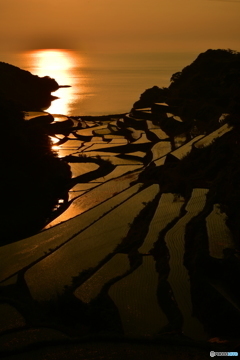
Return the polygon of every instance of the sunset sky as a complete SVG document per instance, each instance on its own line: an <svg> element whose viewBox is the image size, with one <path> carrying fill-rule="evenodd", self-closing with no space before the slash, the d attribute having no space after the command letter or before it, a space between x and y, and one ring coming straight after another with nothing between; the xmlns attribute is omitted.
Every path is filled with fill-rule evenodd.
<svg viewBox="0 0 240 360"><path fill-rule="evenodd" d="M7 0L1 1L0 10L0 38L2 51L28 50L42 48L57 48L76 49L86 51L118 51L122 52L135 51L202 51L208 48L229 48L240 51L240 0L20 0Z"/></svg>

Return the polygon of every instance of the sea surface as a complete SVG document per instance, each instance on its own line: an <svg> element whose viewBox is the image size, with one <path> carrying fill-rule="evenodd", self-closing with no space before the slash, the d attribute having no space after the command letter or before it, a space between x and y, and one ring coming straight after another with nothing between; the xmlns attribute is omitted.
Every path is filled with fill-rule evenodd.
<svg viewBox="0 0 240 360"><path fill-rule="evenodd" d="M53 114L62 114L70 116L98 115L119 114L129 112L134 102L138 100L141 94L147 89L156 85L160 87L168 87L170 83L170 79L173 73L180 71L195 60L198 54L193 52L173 53L106 53L84 53L80 51L61 49L43 49L13 53L0 53L0 60L30 71L32 74L40 76L49 76L53 78L61 85L70 85L70 88L62 88L51 94L58 97L47 111Z"/></svg>

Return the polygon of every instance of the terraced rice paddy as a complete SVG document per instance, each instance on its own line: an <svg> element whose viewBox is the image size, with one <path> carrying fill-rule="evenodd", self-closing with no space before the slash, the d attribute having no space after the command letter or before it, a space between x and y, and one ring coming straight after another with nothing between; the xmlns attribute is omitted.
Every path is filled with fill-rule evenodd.
<svg viewBox="0 0 240 360"><path fill-rule="evenodd" d="M25 275L25 279L29 287L33 298L41 300L50 299L63 291L65 285L70 285L73 277L78 275L85 270L95 267L111 253L112 253L126 235L133 220L143 207L146 202L151 201L154 196L156 196L158 189L158 185L154 185L150 188L142 191L121 204L89 227L77 235L69 242L29 269ZM38 282L35 281L37 275L39 279ZM125 210L127 207L128 211Z"/></svg>
<svg viewBox="0 0 240 360"><path fill-rule="evenodd" d="M206 219L208 235L209 243L209 248L210 256L220 259L223 258L223 250L227 248L234 248L234 244L231 233L229 229L226 224L227 217L225 213L221 211L219 205L215 204L212 212L208 215Z"/></svg>
<svg viewBox="0 0 240 360"><path fill-rule="evenodd" d="M75 296L85 303L89 303L89 302L97 297L101 291L104 285L114 278L122 275L130 270L130 266L128 258L126 254L116 254L92 276L85 282L84 282L82 286L78 287L75 292Z"/></svg>
<svg viewBox="0 0 240 360"><path fill-rule="evenodd" d="M189 153L190 153L191 150L193 145L196 142L200 141L199 138L200 140L203 136L204 135L200 135L195 138L191 140L185 144L181 146L177 149L170 153L179 160L181 159Z"/></svg>
<svg viewBox="0 0 240 360"><path fill-rule="evenodd" d="M162 194L157 208L155 212L154 216L149 227L149 230L146 237L143 245L139 248L139 252L144 254L145 253L149 253L152 248L154 244L157 240L160 232L170 223L179 216L181 207L184 204L180 201L175 201L175 196L170 193L168 194Z"/></svg>
<svg viewBox="0 0 240 360"><path fill-rule="evenodd" d="M180 218L178 222L170 229L166 235L165 240L169 250L170 260L169 264L170 266L170 273L168 279L169 282L173 291L174 296L182 313L184 320L183 331L188 336L196 337L203 335L204 331L202 326L197 319L192 316L191 296L190 291L190 285L187 270L183 264L184 259L185 247L184 241L185 229L186 224L204 208L207 190L205 189L194 189L191 197L186 207L185 208L187 212L184 216Z"/></svg>
<svg viewBox="0 0 240 360"><path fill-rule="evenodd" d="M228 125L229 124L224 124L218 129L207 135L201 139L195 142L194 145L197 148L206 147L210 145L213 141L222 136L233 129L233 127Z"/></svg>
<svg viewBox="0 0 240 360"><path fill-rule="evenodd" d="M17 318L11 329L23 326L30 310L25 304L45 304L54 304L57 310L58 302L66 296L70 302L68 320L78 328L81 316L70 312L71 304L87 307L86 313L92 318L91 312L97 304L97 314L105 320L99 321L100 333L114 329L121 329L123 336L130 337L150 338L163 334L182 336L196 340L206 340L209 336L200 319L194 316L191 284L188 271L184 265L186 228L194 218L203 213L208 189L202 188L194 188L189 200L177 194L163 192L156 181L143 186L141 175L146 169L164 166L168 153L180 161L192 148L193 144L207 144L202 134L183 145L186 138L184 134L179 134L175 141L176 150L172 150L170 139L152 119L149 110L143 112L139 110L135 119L133 115L120 119L111 119L103 121L80 121L82 128L71 132L61 145L55 145L55 151L70 163L72 174L72 185L69 189L69 200L64 200L64 211L47 225L45 230L33 236L0 248L1 261L0 266L0 290L22 289L25 297L23 301L24 317L12 299L9 304L2 304L0 312L9 314L9 318ZM225 215L215 207L206 218L206 224L210 256L218 259L222 258L223 250L234 245L225 222ZM3 317L0 326L3 332L6 327L6 321ZM50 339L61 339L53 330ZM179 320L176 327L174 313ZM218 285L219 292L223 289Z"/></svg>
<svg viewBox="0 0 240 360"><path fill-rule="evenodd" d="M164 156L170 152L171 152L171 147L169 143L170 142L160 142L156 144L152 147L152 161L154 161L159 158Z"/></svg>
<svg viewBox="0 0 240 360"><path fill-rule="evenodd" d="M109 290L109 294L117 306L119 310L125 334L128 336L150 336L158 333L168 322L166 316L159 306L156 293L157 291L158 279L158 275L155 268L155 263L152 257L144 257L141 266L137 268L134 272L115 283Z"/></svg>

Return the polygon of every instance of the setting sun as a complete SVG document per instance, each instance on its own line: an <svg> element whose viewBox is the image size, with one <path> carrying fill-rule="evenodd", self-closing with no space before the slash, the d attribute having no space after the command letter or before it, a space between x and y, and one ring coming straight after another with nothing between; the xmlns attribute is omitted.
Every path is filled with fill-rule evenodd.
<svg viewBox="0 0 240 360"><path fill-rule="evenodd" d="M71 51L67 50L57 49L45 49L41 50L37 50L32 52L32 56L36 59L35 60L36 67L41 71L47 72L46 71L60 72L60 78L62 73L64 79L64 75L63 72L71 71L75 64L75 60Z"/></svg>

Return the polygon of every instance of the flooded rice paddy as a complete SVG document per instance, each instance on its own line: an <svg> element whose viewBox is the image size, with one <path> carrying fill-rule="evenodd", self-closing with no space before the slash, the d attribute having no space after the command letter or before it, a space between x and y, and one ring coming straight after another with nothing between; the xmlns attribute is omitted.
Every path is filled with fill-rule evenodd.
<svg viewBox="0 0 240 360"><path fill-rule="evenodd" d="M184 261L186 250L186 228L191 221L204 212L208 188L195 187L188 198L179 194L164 192L156 182L144 184L138 178L146 168L164 166L169 154L179 162L192 148L206 146L217 137L230 130L226 127L210 136L200 135L186 143L186 134L180 134L172 139L157 125L150 119L146 119L149 113L144 110L141 119L130 116L117 119L99 120L77 120L81 127L70 132L68 136L56 138L63 140L59 145L53 144L55 152L69 163L72 173L72 185L69 189L69 197L63 201L63 211L47 225L43 231L31 237L1 247L0 280L1 289L22 285L27 293L28 301L40 304L55 302L67 295L90 309L96 302L110 324L112 311L115 315L111 327L121 329L123 336L130 337L149 338L162 335L179 336L198 341L206 341L211 335L200 317L194 313L191 277ZM225 221L226 217L216 205L206 216L206 231L208 239L210 257L221 259L224 249L234 246ZM17 309L4 305L11 317ZM24 321L19 314L19 327L24 326ZM215 282L212 286L218 287L218 292L224 291Z"/></svg>

